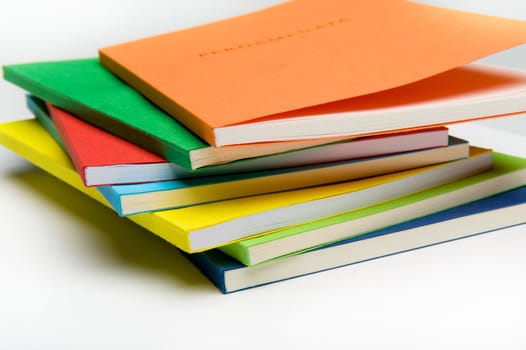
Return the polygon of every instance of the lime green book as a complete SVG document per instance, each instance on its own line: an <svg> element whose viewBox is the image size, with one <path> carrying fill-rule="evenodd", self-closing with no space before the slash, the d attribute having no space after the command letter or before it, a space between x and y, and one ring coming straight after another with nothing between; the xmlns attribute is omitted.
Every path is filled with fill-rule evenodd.
<svg viewBox="0 0 526 350"><path fill-rule="evenodd" d="M279 230L224 246L219 249L247 266L255 265L289 255L293 255L316 249L324 245L355 237L377 230L432 214L519 187L526 184L526 159L498 153L494 153L494 166L492 170L487 172L415 193L386 202L300 225Z"/></svg>
<svg viewBox="0 0 526 350"><path fill-rule="evenodd" d="M329 185L205 204L192 207L138 214L130 219L163 238L186 252L204 251L255 235L335 215L395 198L488 170L492 166L491 151L476 148L472 148L471 156L467 159L360 180ZM26 120L0 125L0 142L31 162L87 194L108 205L97 190L85 187L65 152L61 148L36 120Z"/></svg>

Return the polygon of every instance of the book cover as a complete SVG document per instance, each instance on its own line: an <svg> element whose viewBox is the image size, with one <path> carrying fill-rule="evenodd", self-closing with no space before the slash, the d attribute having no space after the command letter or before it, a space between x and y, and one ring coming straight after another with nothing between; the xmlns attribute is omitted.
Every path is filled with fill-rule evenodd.
<svg viewBox="0 0 526 350"><path fill-rule="evenodd" d="M137 213L189 206L218 201L324 185L335 183L363 179L374 176L389 174L396 180L396 172L438 164L469 157L469 144L465 141L451 137L449 146L382 156L304 166L300 166L264 171L219 176L133 184L98 186L99 190L118 213L122 216L133 215Z"/></svg>
<svg viewBox="0 0 526 350"><path fill-rule="evenodd" d="M3 70L5 79L43 100L59 107L101 128L118 135L186 169L190 170L213 164L225 163L237 160L314 146L342 140L342 137L319 140L307 140L226 147L219 148L210 146L178 122L162 111L133 89L102 67L96 59L80 59L76 60L41 62L3 66Z"/></svg>
<svg viewBox="0 0 526 350"><path fill-rule="evenodd" d="M414 120L405 116L394 118L396 124L372 122L364 116L358 124L366 123L369 128L353 128L355 118L325 115L317 119L312 116L331 109L322 105L397 88L450 71L442 80L431 79L427 84L434 84L435 90L414 88L417 98L426 101L441 93L440 99L449 97L460 89L481 86L493 90L504 85L506 79L487 77L485 72L466 71L460 67L486 56L526 42L526 22L448 9L402 0L351 1L347 0L304 0L287 2L255 12L212 23L105 47L98 50L101 63L208 142L216 146L262 141L363 133L405 128L515 112L509 104L485 112L483 108L475 109L475 113L445 113L436 119L424 113ZM441 84L445 78L452 80L457 84ZM380 99L382 103L389 102L390 93ZM307 109L313 106L322 106L313 112ZM465 80L466 75L476 75L469 80ZM356 103L349 101L348 109Z"/></svg>
<svg viewBox="0 0 526 350"><path fill-rule="evenodd" d="M239 173L251 172L264 170L296 167L312 164L335 162L351 159L398 153L444 146L448 146L448 132L446 128L429 129L406 133L389 134L375 137L361 138L324 145L242 160L224 164L205 167L189 171L113 134L107 132L73 116L69 113L50 104L46 105L36 97L27 95L28 105L35 115L43 116L38 120L45 123L51 123L51 115L60 132L59 142L66 139L67 150L86 186L94 186L130 183L140 183ZM398 169L432 164L430 160L424 163L402 164ZM52 134L59 131L49 129L49 125L43 125ZM387 168L385 172L395 170Z"/></svg>
<svg viewBox="0 0 526 350"><path fill-rule="evenodd" d="M248 267L216 249L205 252L185 255L204 275L224 293L228 293L318 272L349 265L425 247L485 233L526 222L526 186L512 190L412 220L318 248L301 254L286 257L270 262Z"/></svg>
<svg viewBox="0 0 526 350"><path fill-rule="evenodd" d="M128 218L185 251L190 252L195 251L195 233L202 229L213 237L204 237L214 239L217 232L220 240L226 238L221 235L233 226L245 234L254 225L258 225L258 218L251 215L265 208L277 207L292 203L299 198L290 195L275 194L258 196L257 201L247 198L219 202L186 208L139 214ZM67 155L46 131L40 125L35 119L0 124L0 143L34 164L93 198L108 206L102 195L94 188L85 187ZM526 184L526 159L495 153L492 170L440 187L447 191L454 192L460 188L468 187L475 188L474 192L466 191L452 203L447 201L439 210L481 198L485 196L502 192ZM471 158L475 165L487 169L489 153L479 149L479 156ZM307 209L317 213L324 210L333 211L323 205L316 205ZM491 186L491 179L503 178L499 186ZM211 245L203 250L225 243L216 243L208 241ZM448 173L456 169L449 167L442 167ZM480 188L488 188L485 192L481 193ZM304 191L292 191L299 195ZM432 196L434 192L423 191ZM459 161L458 165L467 161ZM415 177L409 177L411 181Z"/></svg>

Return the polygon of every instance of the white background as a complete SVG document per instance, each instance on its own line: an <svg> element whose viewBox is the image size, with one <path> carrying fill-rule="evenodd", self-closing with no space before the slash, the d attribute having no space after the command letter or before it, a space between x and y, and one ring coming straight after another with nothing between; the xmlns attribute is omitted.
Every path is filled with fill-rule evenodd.
<svg viewBox="0 0 526 350"><path fill-rule="evenodd" d="M0 349L196 349L207 348L252 349L291 348L314 349L526 349L526 226L514 228L232 294L224 296L171 246L45 174L5 149L0 148ZM280 2L276 0L204 0L68 1L4 0L0 9L0 64L97 56L97 48L136 38L195 25L238 14ZM474 125L470 140L489 146L524 153L526 138L526 117L521 116ZM425 2L526 20L526 4L522 1L430 1ZM27 117L23 91L5 82L0 82L0 122ZM526 69L526 48L519 47L484 61ZM494 136L487 136L488 126L496 129Z"/></svg>

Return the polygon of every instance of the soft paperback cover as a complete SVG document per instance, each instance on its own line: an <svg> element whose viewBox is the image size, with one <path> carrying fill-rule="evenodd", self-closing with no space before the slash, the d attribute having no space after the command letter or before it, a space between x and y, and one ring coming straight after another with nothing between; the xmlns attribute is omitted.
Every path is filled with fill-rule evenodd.
<svg viewBox="0 0 526 350"><path fill-rule="evenodd" d="M318 248L318 249L279 259L271 262L249 267L245 266L217 249L199 253L185 255L222 293L228 293L348 265L366 261L454 240L481 234L526 222L526 187L521 187L516 189L412 220Z"/></svg>
<svg viewBox="0 0 526 350"><path fill-rule="evenodd" d="M191 246L192 233L195 229L209 228L211 223L215 223L213 227L222 230L222 223L227 223L234 218L240 218L248 215L253 208L247 208L247 199L237 199L187 208L140 214L129 218L130 219L178 247L188 252L192 251ZM36 165L93 198L107 205L107 203L96 189L85 187L67 155L53 139L40 125L36 120L25 120L16 122L5 123L0 126L0 142L13 151ZM458 186L449 184L445 186L439 186L446 192L455 192L460 188L474 187L478 190L471 192L464 192L452 203L443 203L443 207L436 210L444 209L508 190L526 184L526 159L495 153L494 156L493 169L467 179L453 182ZM483 186L487 183L500 178L504 180L497 186ZM436 192L422 191L423 195L434 196ZM484 192L479 191L479 187L486 188ZM264 199L258 206L266 204ZM478 160L487 159L479 156ZM316 206L316 211L323 207ZM248 220L248 224L254 221Z"/></svg>
<svg viewBox="0 0 526 350"><path fill-rule="evenodd" d="M237 160L314 146L342 140L342 137L319 140L307 140L216 148L209 145L168 115L155 106L136 91L116 77L99 64L98 59L79 59L75 60L39 62L3 66L4 78L32 94L69 112L97 126L120 136L184 168L190 170L209 165L229 162Z"/></svg>
<svg viewBox="0 0 526 350"><path fill-rule="evenodd" d="M211 144L218 146L236 143L258 142L258 136L273 140L281 137L319 137L341 133L367 133L391 127L399 128L508 113L514 108L479 109L473 116L462 112L446 113L440 118L423 117L413 120L404 116L396 125L374 122L369 129L352 129L356 123L349 118L324 115L313 128L313 115L328 113L334 108L322 105L396 88L450 71L445 77L456 84L434 82L434 90L414 88L409 99L429 100L441 93L440 98L448 98L460 88L483 86L490 81L498 86L504 82L489 78L484 82L484 71L475 74L460 67L486 56L526 42L526 22L442 8L404 0L303 0L286 2L262 10L212 23L100 48L99 53L100 62ZM391 99L389 95L376 97L372 107L382 108ZM314 113L302 109L319 106ZM346 107L352 111L354 104L350 100ZM371 119L362 117L359 125ZM298 109L301 113L285 114ZM243 128L253 122L254 128ZM278 124L282 119L291 124ZM469 74L476 76L466 80Z"/></svg>
<svg viewBox="0 0 526 350"><path fill-rule="evenodd" d="M405 133L387 134L382 136L362 138L259 157L219 165L200 168L193 171L189 171L113 134L107 132L78 118L63 110L48 103L46 107L44 102L33 96L27 95L27 104L33 113L43 124L48 132L52 133L59 142L65 141L67 150L84 182L88 186L96 186L129 183L142 183L199 177L249 172L274 169L297 167L312 164L325 163L426 149L448 145L448 132L446 128L428 129ZM49 127L51 116L58 130ZM430 160L413 166L432 164ZM394 171L392 168L385 171ZM404 166L397 169L407 168Z"/></svg>

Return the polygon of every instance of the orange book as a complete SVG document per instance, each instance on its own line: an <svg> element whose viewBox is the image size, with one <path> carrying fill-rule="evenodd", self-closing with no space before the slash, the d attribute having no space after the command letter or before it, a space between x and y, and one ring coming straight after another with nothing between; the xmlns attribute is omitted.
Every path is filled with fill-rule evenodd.
<svg viewBox="0 0 526 350"><path fill-rule="evenodd" d="M209 24L99 49L100 62L215 147L230 144L325 137L339 135L360 135L441 124L520 112L526 109L524 104L512 109L509 102L489 115L484 104L473 102L482 99L491 105L495 95L508 95L524 100L524 94L517 97L516 80L511 74L485 70L457 68L483 57L526 42L526 22L447 9L400 0L295 0L245 15ZM378 93L379 106L373 105L372 110L431 101L433 105L455 94L465 94L467 87L479 91L480 84L483 96L467 96L468 104L480 107L463 112L447 111L449 117L430 119L416 115L371 120L367 115L353 122L353 116L362 110L363 101L358 96ZM424 86L440 91L442 95L416 88L410 89L411 98L393 99L388 92L427 78L432 80ZM350 113L331 104L343 100ZM524 75L519 75L520 89L524 90ZM433 80L448 70L448 76Z"/></svg>

